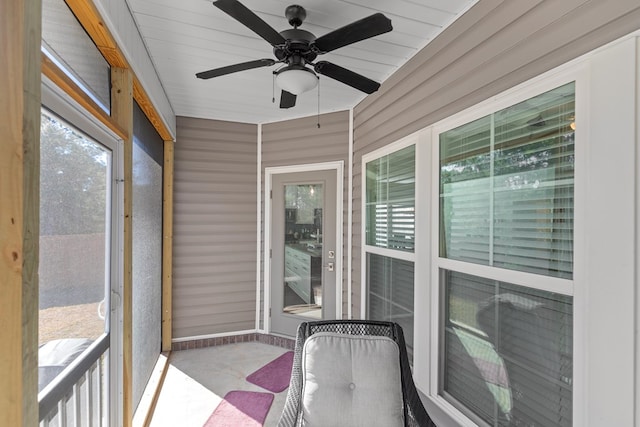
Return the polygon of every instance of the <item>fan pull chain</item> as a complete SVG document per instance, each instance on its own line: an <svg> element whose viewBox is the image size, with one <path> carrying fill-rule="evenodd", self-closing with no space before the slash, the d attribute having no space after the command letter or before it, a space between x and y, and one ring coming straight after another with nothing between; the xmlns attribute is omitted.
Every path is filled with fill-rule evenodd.
<svg viewBox="0 0 640 427"><path fill-rule="evenodd" d="M320 80L321 80L318 76L318 82L317 89L318 87L317 94L317 128L318 128L322 127L320 125Z"/></svg>
<svg viewBox="0 0 640 427"><path fill-rule="evenodd" d="M272 74L272 103L275 103L275 82L276 76L275 72L273 73Z"/></svg>

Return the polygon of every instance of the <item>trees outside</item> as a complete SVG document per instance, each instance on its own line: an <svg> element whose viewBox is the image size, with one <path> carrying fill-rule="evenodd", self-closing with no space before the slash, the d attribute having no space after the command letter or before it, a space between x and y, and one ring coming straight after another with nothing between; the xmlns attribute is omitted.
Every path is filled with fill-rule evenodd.
<svg viewBox="0 0 640 427"><path fill-rule="evenodd" d="M110 216L108 211L110 191L110 152L101 145L46 111L42 111L41 120L40 210L40 309L100 302L105 296L105 261L107 241L107 222Z"/></svg>
<svg viewBox="0 0 640 427"><path fill-rule="evenodd" d="M59 235L101 233L105 233L105 211L107 206L108 166L109 158L108 151L99 144L67 126L63 122L44 112L41 117L41 146L40 231L41 235Z"/></svg>

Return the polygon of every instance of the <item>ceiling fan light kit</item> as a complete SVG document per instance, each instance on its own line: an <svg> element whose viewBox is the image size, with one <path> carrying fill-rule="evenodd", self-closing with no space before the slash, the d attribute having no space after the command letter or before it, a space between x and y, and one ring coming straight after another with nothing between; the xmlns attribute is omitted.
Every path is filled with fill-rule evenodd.
<svg viewBox="0 0 640 427"><path fill-rule="evenodd" d="M294 68L286 67L283 69L276 72L276 83L279 88L295 95L299 95L315 88L318 83L318 76L312 71L304 67L300 68Z"/></svg>
<svg viewBox="0 0 640 427"><path fill-rule="evenodd" d="M297 96L316 87L319 79L318 74L326 76L368 94L375 92L381 84L366 77L327 61L313 62L318 56L348 45L388 32L392 30L391 21L380 12L330 32L316 39L312 33L298 28L306 17L306 11L302 6L292 5L286 8L285 17L293 28L278 32L237 0L216 0L213 5L247 27L272 45L275 60L267 58L223 67L197 73L196 78L207 79L241 71L278 64L282 64L281 68L273 72L276 77L276 84L282 90L280 108L290 108L294 106Z"/></svg>

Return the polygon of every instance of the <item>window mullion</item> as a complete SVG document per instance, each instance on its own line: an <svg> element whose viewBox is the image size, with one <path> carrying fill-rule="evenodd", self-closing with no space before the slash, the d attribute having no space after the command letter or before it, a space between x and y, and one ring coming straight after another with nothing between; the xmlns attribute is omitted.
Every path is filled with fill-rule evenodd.
<svg viewBox="0 0 640 427"><path fill-rule="evenodd" d="M489 265L493 267L494 261L494 192L495 178L494 180L495 170L495 114L490 114L490 163L489 186Z"/></svg>

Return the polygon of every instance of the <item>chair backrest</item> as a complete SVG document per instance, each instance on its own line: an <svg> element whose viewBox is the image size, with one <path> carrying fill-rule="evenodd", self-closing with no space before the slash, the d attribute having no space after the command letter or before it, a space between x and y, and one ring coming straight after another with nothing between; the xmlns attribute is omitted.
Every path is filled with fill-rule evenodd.
<svg viewBox="0 0 640 427"><path fill-rule="evenodd" d="M383 336L361 336L323 332L311 335L305 342L302 354L302 375L301 408L305 426L313 427L342 426L340 425L399 427L404 425L404 414L398 346L391 338Z"/></svg>
<svg viewBox="0 0 640 427"><path fill-rule="evenodd" d="M278 427L291 427L305 425L331 425L331 421L318 416L330 402L322 399L327 396L332 386L335 393L336 387L347 393L351 386L355 389L363 388L362 393L357 393L360 402L350 408L356 412L346 420L344 414L337 425L374 425L371 417L358 415L366 411L370 404L377 405L384 394L386 398L384 410L389 417L379 419L386 427L396 422L406 426L435 426L423 406L412 379L402 328L397 323L359 320L334 320L302 323L298 328L290 386L280 422ZM329 363L344 363L345 354L357 347L354 360L359 366L354 370L343 366L331 372ZM322 379L315 378L309 363L316 364L315 360L321 360ZM322 403L316 411L311 405L314 400L317 404L319 395ZM337 354L342 361L330 358L329 354ZM366 354L383 353L369 359ZM370 381L366 376L384 377ZM380 389L379 396L372 396L376 388ZM395 387L399 378L400 391Z"/></svg>

